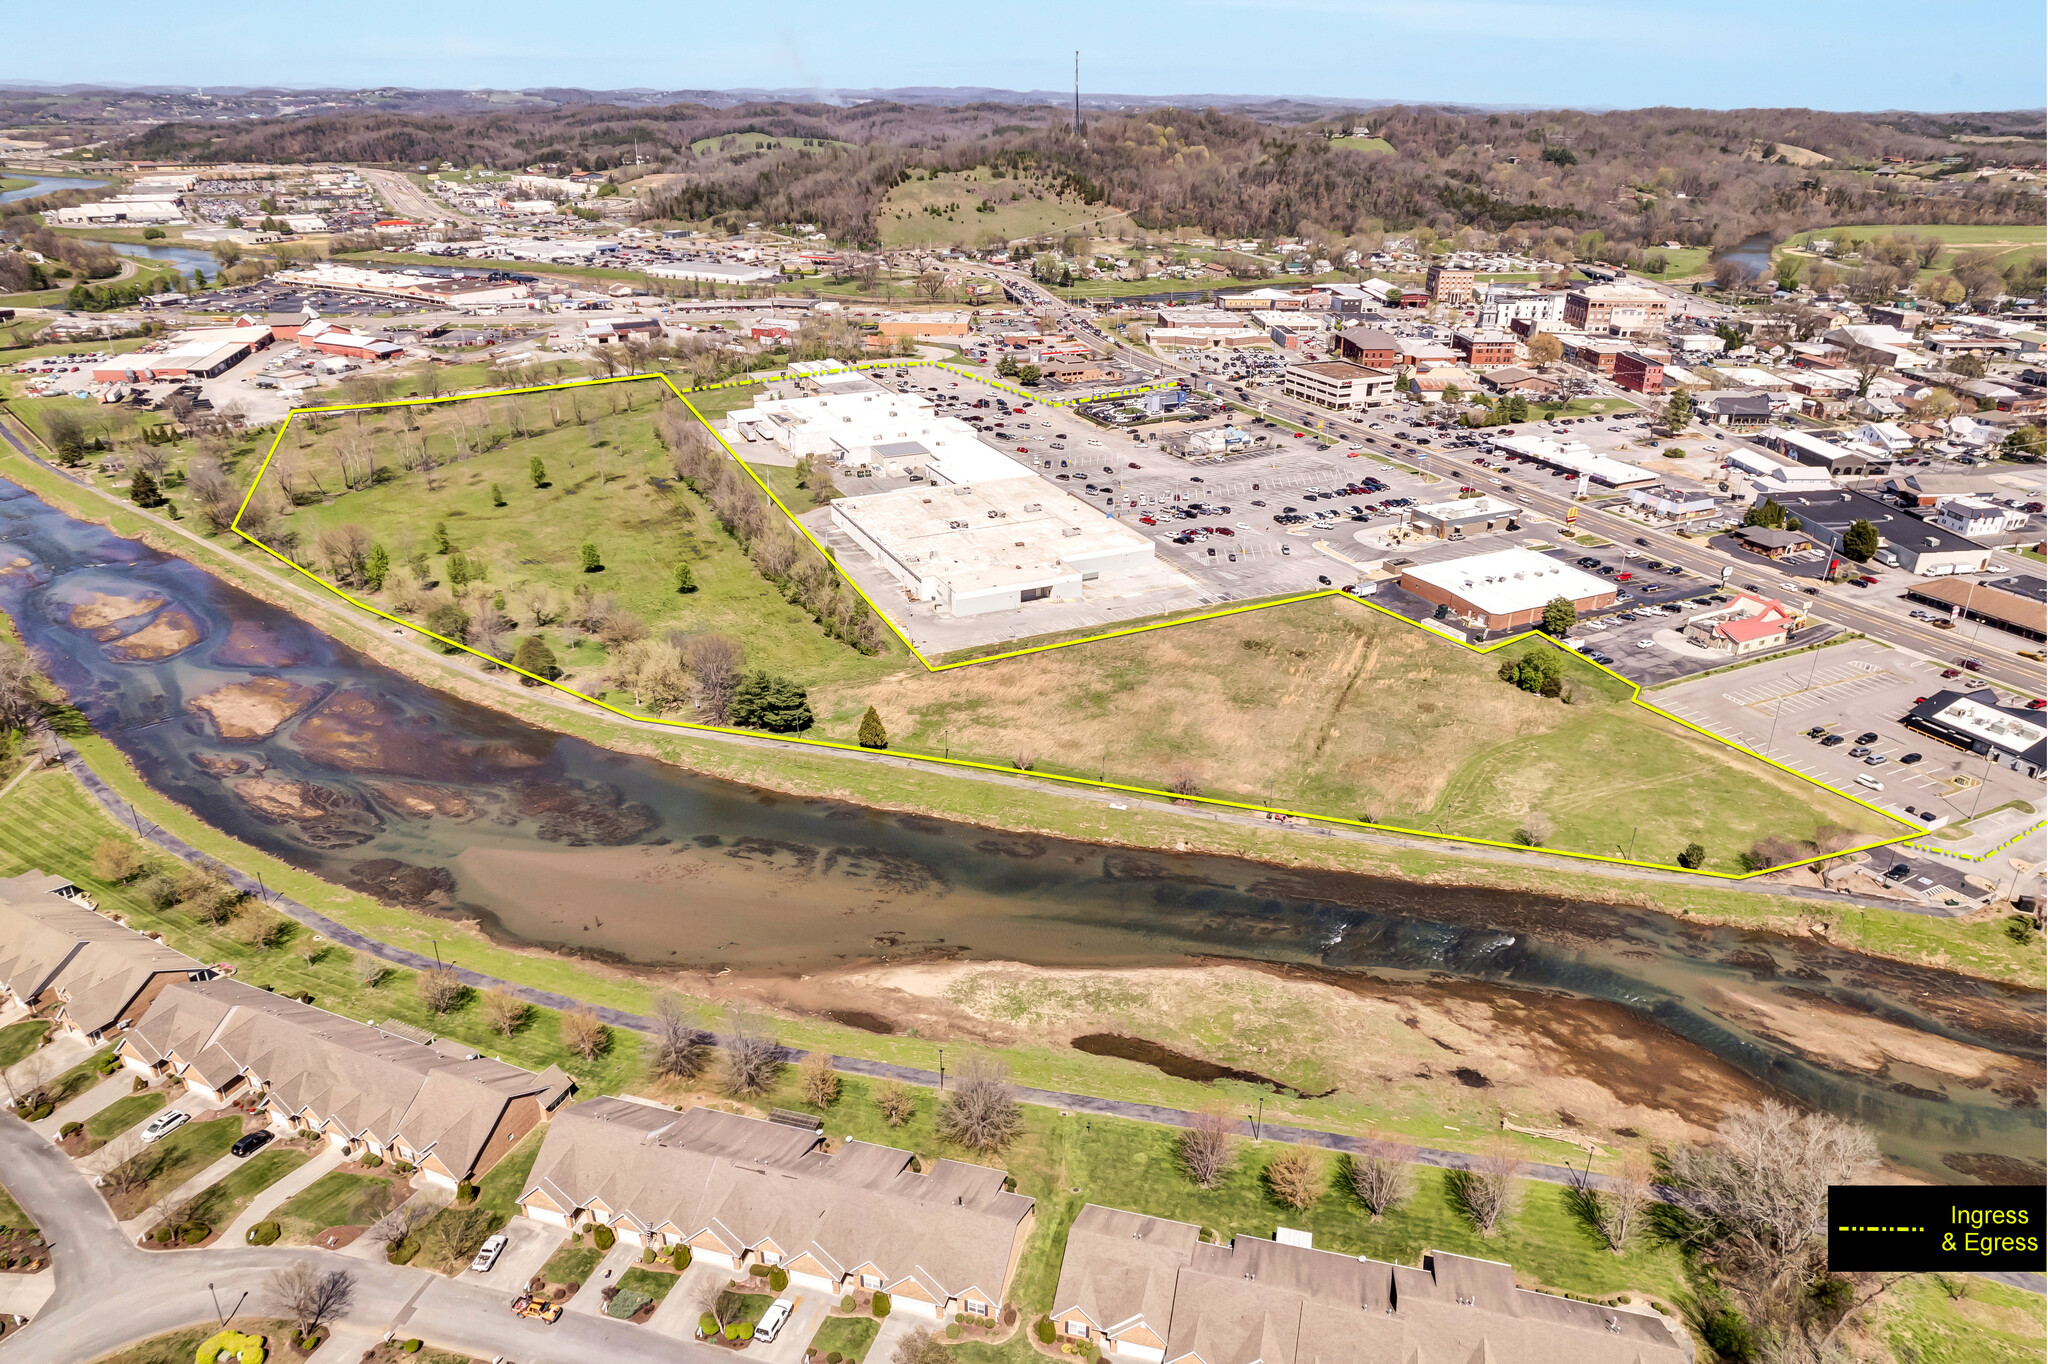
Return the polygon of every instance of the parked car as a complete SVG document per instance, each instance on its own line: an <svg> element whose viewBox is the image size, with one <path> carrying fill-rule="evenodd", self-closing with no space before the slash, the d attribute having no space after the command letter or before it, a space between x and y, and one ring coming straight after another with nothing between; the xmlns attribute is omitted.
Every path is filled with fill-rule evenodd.
<svg viewBox="0 0 2048 1364"><path fill-rule="evenodd" d="M786 1298L778 1298L770 1305L757 1325L754 1334L754 1340L765 1343L773 1342L793 1314L793 1300Z"/></svg>
<svg viewBox="0 0 2048 1364"><path fill-rule="evenodd" d="M163 1138L190 1120L190 1115L180 1110L170 1109L161 1113L147 1124L142 1130L141 1139L144 1143L153 1143Z"/></svg>
<svg viewBox="0 0 2048 1364"><path fill-rule="evenodd" d="M1822 746L1829 747L1839 746L1846 742L1845 736L1837 734L1831 734L1820 741Z"/></svg>
<svg viewBox="0 0 2048 1364"><path fill-rule="evenodd" d="M238 1158L246 1158L259 1150L273 1139L273 1133L268 1130L259 1130L241 1136L230 1148L230 1154Z"/></svg>
<svg viewBox="0 0 2048 1364"><path fill-rule="evenodd" d="M490 1235L480 1247L470 1266L471 1270L479 1273L488 1272L492 1269L509 1242L509 1238L503 1233Z"/></svg>

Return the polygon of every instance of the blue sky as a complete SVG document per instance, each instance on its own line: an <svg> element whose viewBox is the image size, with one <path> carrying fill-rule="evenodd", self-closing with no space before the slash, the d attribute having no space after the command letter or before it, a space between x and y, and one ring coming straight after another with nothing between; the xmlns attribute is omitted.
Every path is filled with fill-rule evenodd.
<svg viewBox="0 0 2048 1364"><path fill-rule="evenodd" d="M0 59L5 77L67 82L456 87L841 88L974 85L1018 89L1069 87L1073 48L1082 49L1084 90L1153 94L1210 92L1547 105L1805 106L1843 110L1982 110L2042 106L2048 13L2041 0L1722 0L1713 4L1596 0L1185 0L1170 5L1043 0L1027 5L792 0L760 6L613 0L428 0L427 4L290 7L225 0L182 11L132 0L98 0L92 31L109 36L38 45L33 61Z"/></svg>

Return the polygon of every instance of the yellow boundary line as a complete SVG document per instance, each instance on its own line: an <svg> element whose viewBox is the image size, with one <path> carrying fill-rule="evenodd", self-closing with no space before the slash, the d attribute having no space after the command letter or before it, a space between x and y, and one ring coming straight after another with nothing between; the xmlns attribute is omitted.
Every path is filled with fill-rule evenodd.
<svg viewBox="0 0 2048 1364"><path fill-rule="evenodd" d="M621 717L686 730L733 735L856 754L878 752L849 743L645 716L531 673L375 607L275 551L240 528L239 522L295 416L426 405L656 379L692 413L726 452L929 673L938 673L1322 598L1339 597L1416 629L1425 628L1396 612L1333 588L949 663L928 660L891 617L838 565L835 557L690 402L687 393L751 386L757 379L735 379L682 391L665 374L617 376L430 398L295 409L288 414L230 525L235 533L288 568L369 613L458 651L466 652ZM1082 787L1449 842L1545 854L1575 860L1689 874L1716 880L1739 881L1902 842L1906 834L1752 872L1728 873L1563 849L1538 847L1212 797L1184 795L1141 786L1019 769L992 763L892 749L889 754L939 766L999 773ZM1659 716L1899 824L1914 836L1923 833L1882 809L1659 708L1643 698L1641 686L1534 629L1481 647L1431 629L1429 633L1482 656L1524 640L1538 640L1612 676L1631 688L1631 701ZM951 370L941 361L863 362L855 368L927 364Z"/></svg>

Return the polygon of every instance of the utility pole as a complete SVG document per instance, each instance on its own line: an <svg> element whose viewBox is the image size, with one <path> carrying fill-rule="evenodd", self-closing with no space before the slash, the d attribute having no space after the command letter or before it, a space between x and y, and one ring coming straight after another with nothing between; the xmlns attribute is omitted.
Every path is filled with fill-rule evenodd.
<svg viewBox="0 0 2048 1364"><path fill-rule="evenodd" d="M1076 137L1081 138L1084 134L1081 118L1079 80L1079 52L1075 49L1074 56L1074 105L1073 130Z"/></svg>

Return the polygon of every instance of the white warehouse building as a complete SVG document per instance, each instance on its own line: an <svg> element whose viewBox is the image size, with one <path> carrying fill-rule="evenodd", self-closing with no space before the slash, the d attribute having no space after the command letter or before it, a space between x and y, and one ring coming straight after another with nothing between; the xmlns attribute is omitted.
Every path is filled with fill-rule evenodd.
<svg viewBox="0 0 2048 1364"><path fill-rule="evenodd" d="M914 596L957 618L996 612L1041 600L1072 601L1082 598L1085 584L1141 572L1154 564L1154 542L1075 498L1066 496L1011 462L1015 476L949 486L911 487L835 500L830 506L831 519Z"/></svg>
<svg viewBox="0 0 2048 1364"><path fill-rule="evenodd" d="M762 399L750 408L735 410L727 419L726 434L744 459L761 459L747 447L767 444L779 447L780 459L762 462L791 462L806 456L825 460L854 477L919 475L936 484L955 484L1031 476L1021 465L984 443L973 428L957 418L937 415L933 404L921 396L894 393L866 383L866 390L786 399Z"/></svg>

